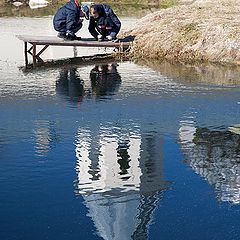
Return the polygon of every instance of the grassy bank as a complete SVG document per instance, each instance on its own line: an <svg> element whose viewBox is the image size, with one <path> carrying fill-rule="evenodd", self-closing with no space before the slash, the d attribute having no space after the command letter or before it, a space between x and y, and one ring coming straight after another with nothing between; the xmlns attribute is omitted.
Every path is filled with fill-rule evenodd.
<svg viewBox="0 0 240 240"><path fill-rule="evenodd" d="M203 61L219 62L240 64L240 29L239 31L240 22L239 16L240 10L240 1L232 0L214 0L210 1L196 0L192 4L175 6L171 8L157 11L146 16L141 19L134 25L123 32L123 35L131 35L136 36L132 53L135 58L160 59L164 58L166 59L186 62Z"/></svg>

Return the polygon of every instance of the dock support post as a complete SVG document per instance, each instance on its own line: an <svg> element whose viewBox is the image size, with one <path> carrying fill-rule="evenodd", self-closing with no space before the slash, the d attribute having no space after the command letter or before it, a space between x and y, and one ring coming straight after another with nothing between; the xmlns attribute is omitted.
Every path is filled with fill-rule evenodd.
<svg viewBox="0 0 240 240"><path fill-rule="evenodd" d="M120 54L122 54L124 52L123 43L120 43Z"/></svg>
<svg viewBox="0 0 240 240"><path fill-rule="evenodd" d="M33 59L33 67L35 67L37 63L37 61L43 63L44 63L44 62L40 56L49 46L50 45L45 45L37 54L37 50L36 48L37 44L35 43L30 43L33 45L26 51L25 49L25 52L30 53L28 54L32 55ZM26 44L25 47L26 49Z"/></svg>
<svg viewBox="0 0 240 240"><path fill-rule="evenodd" d="M25 62L25 66L27 69L28 63L28 55L27 42L24 42L24 48Z"/></svg>
<svg viewBox="0 0 240 240"><path fill-rule="evenodd" d="M73 48L74 58L76 58L78 54L77 49L77 47L75 45Z"/></svg>
<svg viewBox="0 0 240 240"><path fill-rule="evenodd" d="M36 44L34 43L32 44L33 48L32 52L33 60L33 67L37 66L36 65Z"/></svg>

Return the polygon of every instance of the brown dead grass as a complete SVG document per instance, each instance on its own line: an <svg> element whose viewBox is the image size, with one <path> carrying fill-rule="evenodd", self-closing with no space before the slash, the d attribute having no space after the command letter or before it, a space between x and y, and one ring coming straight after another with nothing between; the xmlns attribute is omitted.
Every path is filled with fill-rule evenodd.
<svg viewBox="0 0 240 240"><path fill-rule="evenodd" d="M139 20L132 26L122 32L122 35L132 35L136 36L132 52L133 57L142 58L149 58L156 59L163 58L188 62L201 60L215 62L240 63L240 0L197 0L184 4L152 13Z"/></svg>

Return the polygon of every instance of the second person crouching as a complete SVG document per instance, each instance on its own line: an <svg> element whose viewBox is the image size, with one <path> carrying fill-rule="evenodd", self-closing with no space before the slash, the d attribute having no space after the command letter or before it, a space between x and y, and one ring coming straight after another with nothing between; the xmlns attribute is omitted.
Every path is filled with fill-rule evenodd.
<svg viewBox="0 0 240 240"><path fill-rule="evenodd" d="M120 21L110 6L105 4L95 4L91 6L90 7L90 16L89 27L89 31L94 38L99 41L105 40L105 39L110 41L116 39L117 35L119 32L121 27L121 23Z"/></svg>

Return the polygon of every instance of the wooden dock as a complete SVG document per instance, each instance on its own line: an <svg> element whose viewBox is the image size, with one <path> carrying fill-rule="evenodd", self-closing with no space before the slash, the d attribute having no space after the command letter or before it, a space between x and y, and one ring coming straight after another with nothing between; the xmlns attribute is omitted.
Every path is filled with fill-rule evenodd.
<svg viewBox="0 0 240 240"><path fill-rule="evenodd" d="M84 47L88 47L109 48L116 48L120 51L122 52L130 48L132 42L130 41L119 40L118 42L104 41L99 42L94 39L88 39L86 38L79 41L80 40L70 41L66 40L53 36L41 36L21 35L17 35L16 37L24 42L24 46L25 64L26 68L28 65L28 54L32 56L33 63L33 67L36 66L37 62L43 63L44 62L42 58L39 56L50 46L63 46ZM42 47L38 52L37 50L37 46L41 46Z"/></svg>

